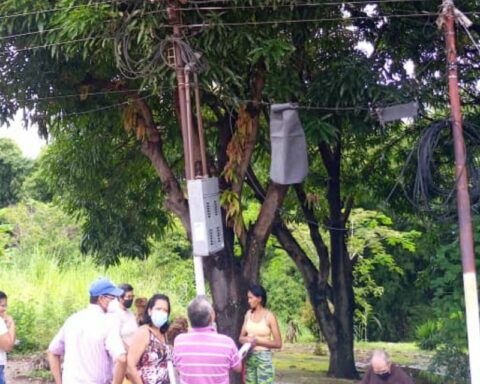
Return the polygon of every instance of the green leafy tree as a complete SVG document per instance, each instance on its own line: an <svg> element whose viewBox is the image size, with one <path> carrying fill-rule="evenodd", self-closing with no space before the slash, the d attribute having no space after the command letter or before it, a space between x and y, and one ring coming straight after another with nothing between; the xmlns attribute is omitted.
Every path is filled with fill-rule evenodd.
<svg viewBox="0 0 480 384"><path fill-rule="evenodd" d="M220 176L226 220L224 251L206 260L206 271L218 315L219 329L236 337L242 322L247 282L258 280L261 261L269 235L273 234L300 271L317 320L330 350L329 373L338 377L357 378L353 353L353 319L354 315L353 266L346 244L347 225L357 191L368 189L368 182L357 190L365 149L380 130L369 112L369 106L402 101L412 96L411 86L421 87L416 94L432 93L431 104L446 102L436 71L441 66L443 47L434 20L386 18L381 14L419 13L424 10L436 12L438 4L431 2L376 5L373 14L360 3L309 7L290 1L263 0L256 2L233 0L226 9L223 1L211 3L219 9L199 7L193 2L182 5L182 41L202 53L209 66L200 77L211 173ZM0 5L1 14L21 16L0 19L0 31L11 38L1 40L0 107L4 120L22 106L33 112L29 119L53 137L48 171L59 201L82 219L83 247L105 263L117 262L120 256L143 257L149 252L149 239L159 237L175 215L190 237L188 206L183 190L183 157L177 119L180 114L173 71L160 60L159 41L167 42L171 35L165 2L124 1L111 3L62 0L53 5L62 11L35 12L27 1L5 0ZM306 182L288 194L288 187L270 182L264 169L268 160L268 116L263 100L275 101L298 100L303 106L318 106L302 113L308 139L312 173ZM314 263L290 229L301 220L307 220L316 255ZM409 59L422 66L433 58L438 59L417 81L409 80L402 64ZM243 202L254 197L262 204L254 221L247 223L242 214ZM362 39L374 44L374 55L367 57L355 48ZM42 0L34 3L38 10L53 9L52 1ZM278 210L283 205L298 218L293 220ZM328 231L328 240L319 232L324 222ZM198 143L194 143L194 159L199 159ZM283 22L292 19L310 22ZM399 42L399 35L410 36Z"/></svg>
<svg viewBox="0 0 480 384"><path fill-rule="evenodd" d="M10 139L0 139L0 208L13 204L19 201L22 195L22 185L32 166L32 162L24 157L23 156L18 146Z"/></svg>

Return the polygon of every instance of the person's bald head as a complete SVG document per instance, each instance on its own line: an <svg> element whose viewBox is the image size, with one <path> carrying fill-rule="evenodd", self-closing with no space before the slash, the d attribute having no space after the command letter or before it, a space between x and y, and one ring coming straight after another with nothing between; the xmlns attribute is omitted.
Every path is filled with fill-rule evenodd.
<svg viewBox="0 0 480 384"><path fill-rule="evenodd" d="M388 354L388 353L383 350L374 350L372 353L370 361L372 369L375 374L381 375L390 372L391 364L390 358Z"/></svg>

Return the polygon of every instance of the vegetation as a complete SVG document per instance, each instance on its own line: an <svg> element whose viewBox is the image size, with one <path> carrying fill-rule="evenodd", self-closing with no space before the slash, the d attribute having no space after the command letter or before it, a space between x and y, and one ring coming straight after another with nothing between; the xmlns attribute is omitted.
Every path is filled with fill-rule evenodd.
<svg viewBox="0 0 480 384"><path fill-rule="evenodd" d="M450 335L450 324L460 319L461 309L447 303L461 303L458 254L453 253L452 216L439 221L436 209L445 205L440 192L453 188L451 146L446 132L429 152L436 160L424 186L433 203L428 212L418 212L426 204L410 206L420 179L407 159L422 160L415 142L431 122L448 116L444 77L445 53L442 35L436 24L437 1L364 3L300 4L292 0L234 0L226 7L222 0L206 8L192 1L182 5L182 52L198 65L205 129L210 174L220 177L226 250L206 259L206 274L217 311L220 330L236 338L246 306L245 293L249 282L262 280L272 294L272 307L285 322L307 313L305 324L324 339L329 351L329 374L343 378L357 378L354 353L354 340L404 340L418 337L430 338L427 322L436 314L443 339L422 343L430 348L453 344L463 351L464 329ZM1 259L10 266L76 271L79 264L94 268L137 268L144 263L174 271L187 260L191 232L185 186L183 138L178 127L179 106L174 73L162 50L171 42L170 14L163 1L132 1L94 2L85 0L35 1L4 0L0 5L0 43L0 123L8 120L20 109L26 109L26 120L38 127L40 133L51 138L50 146L33 170L20 159L12 145L0 153L7 161L1 164L0 207L24 201L4 212L0 232ZM268 103L298 100L307 141L310 173L303 183L290 187L269 181ZM460 72L466 114L470 123L478 124L478 62L474 44L463 35L459 40ZM8 210L17 208L22 221L36 209L45 222L59 205L70 216L58 215L60 221L75 217L74 226L61 225L51 229L61 242L80 244L71 248L49 243L40 233L29 243ZM373 111L415 99L421 101L424 112L414 124L403 122L382 125ZM461 3L463 12L476 11L476 4L471 0ZM373 53L367 54L358 47L370 43ZM191 157L200 158L196 139ZM478 175L475 153L471 175ZM188 48L202 53L201 63ZM28 198L54 204L44 206ZM31 313L22 320L27 328ZM444 288L453 285L453 294Z"/></svg>

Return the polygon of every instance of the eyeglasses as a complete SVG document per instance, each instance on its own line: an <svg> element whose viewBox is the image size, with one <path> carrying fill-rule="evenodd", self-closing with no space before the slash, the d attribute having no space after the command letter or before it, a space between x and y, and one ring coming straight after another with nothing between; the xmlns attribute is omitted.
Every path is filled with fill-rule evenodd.
<svg viewBox="0 0 480 384"><path fill-rule="evenodd" d="M112 295L107 294L105 295L101 295L104 297L108 298L112 300L116 298L116 297Z"/></svg>

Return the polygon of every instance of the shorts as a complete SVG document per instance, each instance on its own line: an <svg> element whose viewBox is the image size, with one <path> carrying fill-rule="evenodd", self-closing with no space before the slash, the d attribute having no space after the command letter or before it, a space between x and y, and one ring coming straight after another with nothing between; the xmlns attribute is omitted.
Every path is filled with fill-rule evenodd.
<svg viewBox="0 0 480 384"><path fill-rule="evenodd" d="M0 384L4 384L6 383L5 380L5 365L0 365Z"/></svg>
<svg viewBox="0 0 480 384"><path fill-rule="evenodd" d="M268 350L266 351L253 351L247 355L246 366L246 384L272 384L274 380L274 369L272 361L272 352Z"/></svg>

